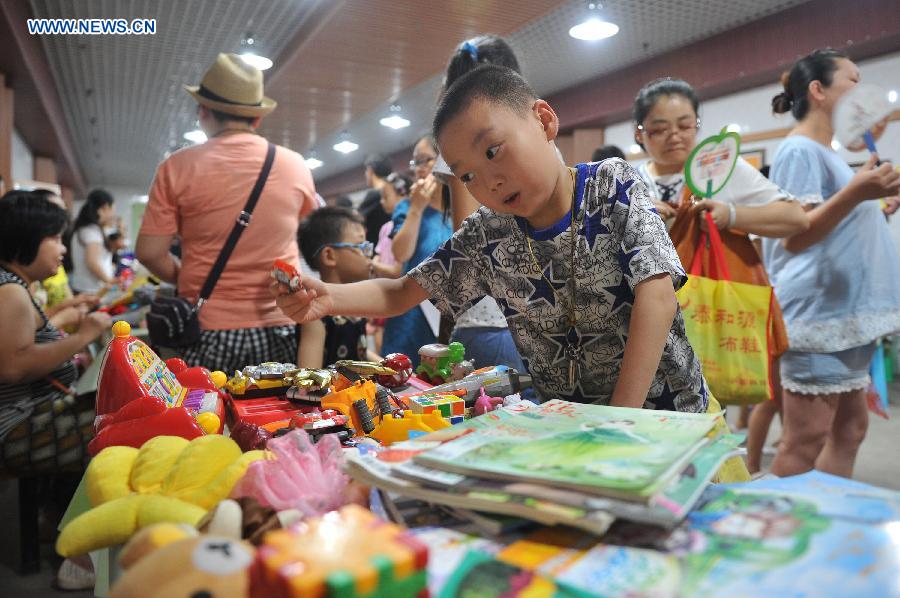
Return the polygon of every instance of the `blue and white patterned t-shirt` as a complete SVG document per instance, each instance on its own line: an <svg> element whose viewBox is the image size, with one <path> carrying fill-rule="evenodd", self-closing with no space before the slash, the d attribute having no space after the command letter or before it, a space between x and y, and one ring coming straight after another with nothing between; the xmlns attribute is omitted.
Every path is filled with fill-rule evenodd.
<svg viewBox="0 0 900 598"><path fill-rule="evenodd" d="M506 316L509 328L541 398L608 404L621 369L636 285L651 276L667 273L679 289L687 278L663 223L653 208L646 187L634 169L622 160L612 159L601 163L577 165L575 214L575 277L571 265L570 213L549 229L533 231L524 220L480 207L436 253L409 273L431 296L436 307L454 318L486 295L495 298ZM698 359L686 337L682 314L679 309L668 334L661 362L652 381L645 408L700 412L707 408L707 394ZM573 277L575 281L576 325L584 352L574 390L568 386L568 359L566 353L567 311L562 301L570 301ZM530 234L536 260L556 291L556 296L535 265L524 235Z"/></svg>

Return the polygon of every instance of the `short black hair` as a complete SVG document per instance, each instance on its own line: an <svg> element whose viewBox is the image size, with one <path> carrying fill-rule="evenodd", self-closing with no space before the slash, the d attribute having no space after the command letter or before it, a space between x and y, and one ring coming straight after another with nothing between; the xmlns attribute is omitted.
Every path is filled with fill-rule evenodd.
<svg viewBox="0 0 900 598"><path fill-rule="evenodd" d="M349 196L345 195L341 195L334 199L334 205L338 207L349 208L353 208L353 204L352 200Z"/></svg>
<svg viewBox="0 0 900 598"><path fill-rule="evenodd" d="M381 154L369 154L364 161L364 166L372 169L374 175L380 178L386 178L393 170L390 159Z"/></svg>
<svg viewBox="0 0 900 598"><path fill-rule="evenodd" d="M341 242L344 228L348 223L355 223L365 226L365 220L357 211L348 208L335 206L326 206L316 210L300 224L298 232L298 241L302 255L309 266L315 270L319 270L317 252L322 247L331 243Z"/></svg>
<svg viewBox="0 0 900 598"><path fill-rule="evenodd" d="M483 100L498 105L504 106L516 112L525 112L538 97L529 84L515 71L506 67L494 65L486 65L470 71L456 80L441 97L433 122L433 136L437 140L448 122L454 117L465 110L476 100Z"/></svg>
<svg viewBox="0 0 900 598"><path fill-rule="evenodd" d="M240 116L209 108L209 110L212 116L218 123L222 124L229 121L239 122L250 125L252 124L256 117Z"/></svg>
<svg viewBox="0 0 900 598"><path fill-rule="evenodd" d="M48 200L40 194L32 191L13 190L7 193L0 199L0 259L6 262L13 262L26 266L30 265L36 258L41 244L44 239L62 234L68 223L68 213L62 208Z"/></svg>
<svg viewBox="0 0 900 598"><path fill-rule="evenodd" d="M625 159L625 154L617 145L605 145L594 150L591 160L593 162L599 162L613 157L623 159Z"/></svg>

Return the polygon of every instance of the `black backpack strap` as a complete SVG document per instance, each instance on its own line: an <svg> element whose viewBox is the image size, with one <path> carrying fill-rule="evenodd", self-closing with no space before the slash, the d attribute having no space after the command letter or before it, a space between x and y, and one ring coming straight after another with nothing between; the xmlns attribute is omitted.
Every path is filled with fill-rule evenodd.
<svg viewBox="0 0 900 598"><path fill-rule="evenodd" d="M267 153L262 168L245 206L237 218L234 226L207 278L200 293L196 307L197 311L210 296L225 267L228 260L245 228L249 225L252 213L258 201L270 172L275 156L276 147L271 141L268 145Z"/></svg>

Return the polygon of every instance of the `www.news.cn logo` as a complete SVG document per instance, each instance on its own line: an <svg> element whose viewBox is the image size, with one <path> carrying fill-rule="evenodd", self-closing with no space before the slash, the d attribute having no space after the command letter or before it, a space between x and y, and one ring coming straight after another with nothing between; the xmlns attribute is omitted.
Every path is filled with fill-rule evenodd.
<svg viewBox="0 0 900 598"><path fill-rule="evenodd" d="M130 20L118 18L116 19L27 19L28 32L32 35L156 35L156 20L139 18Z"/></svg>

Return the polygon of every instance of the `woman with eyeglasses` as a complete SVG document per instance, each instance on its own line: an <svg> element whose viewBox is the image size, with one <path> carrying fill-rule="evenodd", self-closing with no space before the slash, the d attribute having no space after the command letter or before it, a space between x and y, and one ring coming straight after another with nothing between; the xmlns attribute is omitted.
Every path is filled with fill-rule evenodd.
<svg viewBox="0 0 900 598"><path fill-rule="evenodd" d="M443 185L430 173L438 154L436 144L429 134L419 139L414 148L412 165L416 178L409 192L409 197L401 200L394 208L392 215L393 229L391 233L393 255L397 261L403 263L402 273L406 273L435 252L451 236L452 230L448 214L443 208ZM423 311L433 309L429 303L387 320L385 325L381 350L383 354L399 352L409 356L414 366L418 366L418 351L421 346L436 342L436 337Z"/></svg>
<svg viewBox="0 0 900 598"><path fill-rule="evenodd" d="M729 181L714 199L696 200L685 183L685 163L696 145L700 123L698 98L692 87L683 80L664 78L650 82L639 91L633 104L634 138L650 157L636 168L655 198L654 205L670 229L670 235L684 267L690 268L701 230L706 228L705 213L709 212L723 240L729 272L733 281L768 285L769 281L757 249L747 235L779 238L801 233L809 227L809 221L799 203L767 179L745 160L739 158ZM754 409L756 413L750 427L748 470L753 473L759 470L762 446L769 423L776 412L780 391L776 358L787 349L787 336L781 314L776 301L771 331L772 345L770 349L774 399ZM726 403L729 397L717 397Z"/></svg>

